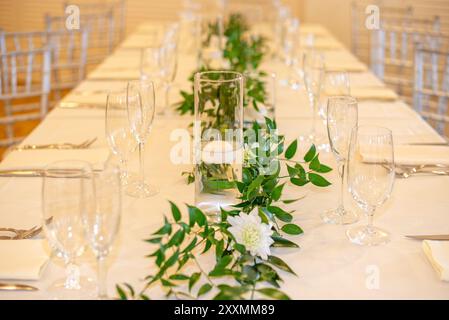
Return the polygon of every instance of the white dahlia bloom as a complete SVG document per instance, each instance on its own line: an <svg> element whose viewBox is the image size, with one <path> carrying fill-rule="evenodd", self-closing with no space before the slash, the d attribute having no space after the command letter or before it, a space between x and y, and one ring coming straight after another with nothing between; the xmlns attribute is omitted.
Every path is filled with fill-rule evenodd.
<svg viewBox="0 0 449 320"><path fill-rule="evenodd" d="M271 236L273 233L271 224L262 223L261 219L258 214L257 207L252 212L248 214L241 212L238 216L230 217L226 220L232 225L228 229L236 239L237 243L244 245L247 250L249 251L252 256L258 256L264 260L266 260L270 254L270 245L274 242Z"/></svg>

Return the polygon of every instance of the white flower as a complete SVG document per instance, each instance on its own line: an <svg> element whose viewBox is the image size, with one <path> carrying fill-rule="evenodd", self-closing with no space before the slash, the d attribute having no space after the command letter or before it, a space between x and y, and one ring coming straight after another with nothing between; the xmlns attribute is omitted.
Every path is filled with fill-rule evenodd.
<svg viewBox="0 0 449 320"><path fill-rule="evenodd" d="M256 208L249 214L241 212L238 216L230 217L226 220L232 225L228 229L236 239L237 243L244 245L251 255L258 256L264 260L266 260L270 254L270 245L274 242L271 236L273 233L271 224L262 223L261 219L258 214L257 208Z"/></svg>

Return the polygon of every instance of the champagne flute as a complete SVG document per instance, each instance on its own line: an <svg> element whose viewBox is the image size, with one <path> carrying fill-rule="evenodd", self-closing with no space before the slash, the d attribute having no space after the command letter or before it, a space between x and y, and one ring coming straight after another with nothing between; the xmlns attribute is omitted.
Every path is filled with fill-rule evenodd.
<svg viewBox="0 0 449 320"><path fill-rule="evenodd" d="M124 185L128 184L129 176L127 165L132 152L134 151L137 145L136 141L133 136L130 129L128 118L127 104L126 103L127 92L126 88L122 90L108 93L107 98L105 121L106 136L111 152L119 158L121 170L121 180Z"/></svg>
<svg viewBox="0 0 449 320"><path fill-rule="evenodd" d="M83 218L88 242L97 259L98 273L98 298L103 299L107 299L107 278L106 259L111 249L114 240L118 231L121 213L121 194L120 171L118 167L111 165L106 165L103 170L94 174L95 196L95 210L86 211Z"/></svg>
<svg viewBox="0 0 449 320"><path fill-rule="evenodd" d="M156 80L161 78L161 47L157 46L153 47L149 47L141 49L140 70L140 75L141 79L146 80Z"/></svg>
<svg viewBox="0 0 449 320"><path fill-rule="evenodd" d="M165 95L164 108L161 113L164 114L169 107L170 106L169 95L170 90L176 75L177 67L177 44L174 42L167 42L161 49L161 78L164 84L164 91Z"/></svg>
<svg viewBox="0 0 449 320"><path fill-rule="evenodd" d="M344 71L339 71L325 70L324 75L322 93L322 101L320 104L319 116L325 121L327 117L327 98L331 96L346 96L350 95L350 82L348 73Z"/></svg>
<svg viewBox="0 0 449 320"><path fill-rule="evenodd" d="M157 191L155 187L150 185L145 182L144 167L144 146L147 138L150 132L152 123L154 118L155 104L155 98L154 85L152 81L143 79L128 82L127 91L127 109L129 125L132 133L139 147L139 156L140 170L139 179L130 183L127 189L127 194L131 196L143 198L157 194Z"/></svg>
<svg viewBox="0 0 449 320"><path fill-rule="evenodd" d="M355 227L348 230L347 235L351 242L361 245L365 245L370 246L384 244L388 242L390 237L388 232L373 226L373 217L376 209L386 202L392 193L395 176L395 171L394 154L392 132L386 128L375 126L361 126L353 129L351 137L351 143L348 158L348 186L352 196L360 208L365 212L368 217L368 224L364 226Z"/></svg>
<svg viewBox="0 0 449 320"><path fill-rule="evenodd" d="M327 130L331 149L336 159L339 168L339 172L341 179L341 185L340 202L339 206L335 209L327 211L322 214L322 218L326 223L337 224L350 224L358 221L358 214L345 208L344 201L345 188L344 187L345 167L353 128L357 126L358 120L358 112L356 99L350 96L332 96L328 98L327 113Z"/></svg>
<svg viewBox="0 0 449 320"><path fill-rule="evenodd" d="M45 166L42 188L43 228L46 237L52 249L58 256L63 258L66 266L66 279L63 281L57 281L50 287L50 291L54 290L61 294L67 294L70 292L75 292L81 289L86 290L90 287L89 282L85 279L80 277L80 270L75 260L84 252L85 243L84 228L82 221L82 216L94 210L95 200L95 195L92 177L92 169L89 163L81 161L58 161Z"/></svg>
<svg viewBox="0 0 449 320"><path fill-rule="evenodd" d="M318 102L320 95L322 83L324 72L324 61L322 55L312 50L309 50L304 53L303 58L303 63L304 81L310 105L312 109L312 127L310 135L312 142L316 144L317 140L316 131L316 118L317 112Z"/></svg>

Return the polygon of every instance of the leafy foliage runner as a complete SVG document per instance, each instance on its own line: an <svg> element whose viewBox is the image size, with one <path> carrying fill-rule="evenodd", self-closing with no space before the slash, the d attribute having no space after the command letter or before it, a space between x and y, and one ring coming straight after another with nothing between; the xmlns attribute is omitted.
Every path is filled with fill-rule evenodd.
<svg viewBox="0 0 449 320"><path fill-rule="evenodd" d="M258 69L263 58L267 51L266 42L265 38L258 36L248 36L249 27L241 14L231 14L229 19L224 27L224 35L226 39L226 43L223 52L223 56L227 63L229 70L239 72L245 75L245 83L244 106L252 106L255 110L259 110L259 104L264 102L267 95L264 79L267 75L265 72ZM193 83L191 92L181 90L182 101L178 103L177 110L180 114L194 114L193 75L197 72L202 71L213 70L207 66L203 66L189 77L189 81ZM218 35L218 27L217 23L209 25L209 34L207 39L214 35Z"/></svg>
<svg viewBox="0 0 449 320"><path fill-rule="evenodd" d="M289 299L288 295L281 291L280 287L282 280L279 271L295 274L285 261L271 253L265 258L252 252L237 240L231 229L231 219L252 214L257 215L261 224L270 226L271 234L270 247L298 248L297 244L286 238L286 235L298 235L304 232L301 227L294 223L292 213L282 208L282 204L292 203L300 199L284 199L281 195L288 179L295 186L303 186L309 183L319 187L331 185L321 174L331 171L330 167L320 163L315 146L311 147L300 162L293 160L297 152L298 143L296 139L284 150L285 137L280 136L273 139L272 131L277 129L275 121L266 118L265 129L270 131L263 130L257 122L253 123L253 128L259 138L248 150L249 154L248 158L253 160L243 168L243 180L236 183L240 194L239 201L232 210L221 210L221 219L216 222L208 221L205 214L196 207L187 205L188 219L184 220L177 205L171 202L171 217L165 217L163 225L146 241L159 247L147 257L154 259L157 267L157 273L147 276L143 289L137 293L129 284L117 285L118 295L123 299L135 298L148 299L146 292L153 285L159 285L165 288L167 297L197 299L209 294L215 299L251 299L260 295L274 299ZM211 251L215 257L215 263L212 269L206 270L197 256ZM270 175L263 174L261 162L268 158L276 168ZM288 175L281 176L281 162L286 165ZM270 153L275 150L281 157L270 157Z"/></svg>

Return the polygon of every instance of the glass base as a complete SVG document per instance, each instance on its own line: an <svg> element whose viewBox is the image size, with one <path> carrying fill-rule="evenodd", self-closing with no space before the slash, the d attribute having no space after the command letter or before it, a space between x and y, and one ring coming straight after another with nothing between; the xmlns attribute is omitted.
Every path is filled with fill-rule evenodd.
<svg viewBox="0 0 449 320"><path fill-rule="evenodd" d="M342 207L341 206L336 209L330 210L329 210L321 214L321 217L324 222L329 224L333 224L342 225L351 224L356 222L360 219L357 213L352 211L346 210Z"/></svg>
<svg viewBox="0 0 449 320"><path fill-rule="evenodd" d="M350 241L356 244L366 246L371 246L382 245L388 243L390 239L390 236L388 232L379 228L375 227L360 226L349 229L346 233Z"/></svg>
<svg viewBox="0 0 449 320"><path fill-rule="evenodd" d="M153 196L159 193L158 189L155 186L145 183L140 182L142 181L131 181L126 188L126 194L132 197L140 198L144 198Z"/></svg>
<svg viewBox="0 0 449 320"><path fill-rule="evenodd" d="M68 287L67 284L67 279L60 279L56 281L47 288L47 292L55 299L68 300L91 299L96 297L97 290L97 286L94 280L90 278L81 277L79 280L78 286Z"/></svg>

